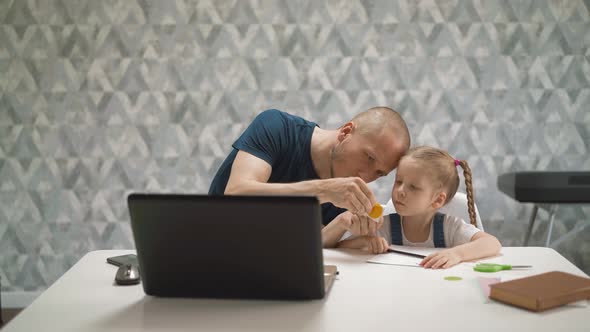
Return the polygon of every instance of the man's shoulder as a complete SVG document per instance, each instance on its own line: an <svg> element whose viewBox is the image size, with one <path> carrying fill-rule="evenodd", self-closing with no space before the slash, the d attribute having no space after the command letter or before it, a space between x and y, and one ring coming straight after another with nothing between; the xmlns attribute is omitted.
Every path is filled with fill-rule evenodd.
<svg viewBox="0 0 590 332"><path fill-rule="evenodd" d="M299 116L276 109L268 109L256 115L256 119L265 123L271 122L276 123L278 122L287 125L292 123L299 124L314 125L316 124Z"/></svg>
<svg viewBox="0 0 590 332"><path fill-rule="evenodd" d="M294 115L288 113L280 110L278 109L268 109L259 113L256 117L256 118L265 120L278 119L290 119L294 117Z"/></svg>
<svg viewBox="0 0 590 332"><path fill-rule="evenodd" d="M278 109L266 109L258 114L257 117L275 117L280 116L289 115L289 113L284 112Z"/></svg>

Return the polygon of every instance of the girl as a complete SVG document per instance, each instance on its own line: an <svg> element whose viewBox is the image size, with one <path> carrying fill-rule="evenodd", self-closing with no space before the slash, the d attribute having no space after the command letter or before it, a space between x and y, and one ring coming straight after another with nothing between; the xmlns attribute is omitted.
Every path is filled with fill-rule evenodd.
<svg viewBox="0 0 590 332"><path fill-rule="evenodd" d="M397 213L384 216L377 236L361 236L339 241L335 246L342 248L367 248L374 253L386 252L390 243L398 245L429 247L442 247L449 248L427 256L420 264L426 268L448 268L462 262L495 255L500 251L501 245L495 237L476 228L476 220L471 170L466 160L456 160L446 152L436 148L423 146L410 149L400 162L396 174L395 182L392 192L392 200ZM467 193L470 224L452 216L442 214L436 211L450 201L457 191L459 184L458 165L463 169ZM342 217L334 220L331 229L346 229L350 224L350 218ZM338 232L327 230L323 234L337 234Z"/></svg>

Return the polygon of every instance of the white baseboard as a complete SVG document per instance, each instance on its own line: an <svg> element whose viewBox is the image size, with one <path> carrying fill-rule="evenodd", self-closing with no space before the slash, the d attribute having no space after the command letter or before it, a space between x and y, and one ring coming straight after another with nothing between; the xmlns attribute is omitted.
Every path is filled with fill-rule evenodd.
<svg viewBox="0 0 590 332"><path fill-rule="evenodd" d="M42 292L28 292L20 291L18 292L2 292L1 297L2 295L1 303L3 309L9 309L24 308L31 304Z"/></svg>

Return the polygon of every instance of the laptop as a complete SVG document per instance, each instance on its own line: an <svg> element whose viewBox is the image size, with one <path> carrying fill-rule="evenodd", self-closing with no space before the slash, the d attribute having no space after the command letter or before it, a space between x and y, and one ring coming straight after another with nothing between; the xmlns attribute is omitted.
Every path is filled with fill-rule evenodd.
<svg viewBox="0 0 590 332"><path fill-rule="evenodd" d="M245 298L270 299L322 299L331 286L337 272L334 266L328 266L324 271L321 235L321 210L317 198L309 196L224 196L134 193L128 196L128 205L142 283L145 294L163 297Z"/></svg>

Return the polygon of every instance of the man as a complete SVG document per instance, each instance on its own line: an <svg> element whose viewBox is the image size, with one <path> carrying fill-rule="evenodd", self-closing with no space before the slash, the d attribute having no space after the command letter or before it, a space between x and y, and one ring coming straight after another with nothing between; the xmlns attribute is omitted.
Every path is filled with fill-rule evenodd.
<svg viewBox="0 0 590 332"><path fill-rule="evenodd" d="M232 150L220 167L211 184L209 195L263 194L300 195L304 194L317 196L322 206L323 221L324 225L347 210L351 211L340 218L349 218L350 226L357 229L354 233L366 235L374 232L376 223L368 221L366 215L377 201L367 184L395 169L401 157L409 149L410 137L406 124L397 112L387 107L375 107L359 114L339 128L331 130L321 129L314 123L293 115L276 110L267 110L258 115L235 143Z"/></svg>

